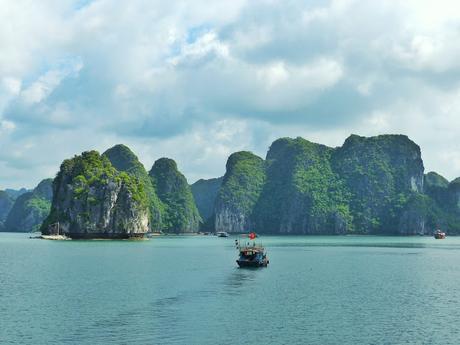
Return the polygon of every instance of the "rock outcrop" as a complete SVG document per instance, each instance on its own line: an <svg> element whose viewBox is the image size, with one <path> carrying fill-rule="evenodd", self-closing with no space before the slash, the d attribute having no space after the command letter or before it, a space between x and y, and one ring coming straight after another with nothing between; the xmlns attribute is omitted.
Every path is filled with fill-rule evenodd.
<svg viewBox="0 0 460 345"><path fill-rule="evenodd" d="M57 175L53 182L53 199L50 214L42 225L41 230L46 235L53 228L48 226L59 221L59 227L61 232L73 238L124 238L142 236L149 230L149 204L146 192L139 181L125 172L120 172L114 168L106 156L101 156L97 151L90 151L63 162Z"/></svg>
<svg viewBox="0 0 460 345"><path fill-rule="evenodd" d="M149 173L153 185L161 202L164 206L163 231L171 233L177 233L196 232L199 230L199 226L201 219L194 200L191 189L184 175L178 169L175 161L167 158L159 158L153 165Z"/></svg>
<svg viewBox="0 0 460 345"><path fill-rule="evenodd" d="M158 197L149 175L143 165L135 154L126 146L122 144L118 144L104 152L103 155L109 159L111 163L118 171L126 173L138 180L138 182L145 191L147 195L150 215L150 227L152 231L157 232L162 230L163 226L163 219L165 211L164 206Z"/></svg>
<svg viewBox="0 0 460 345"><path fill-rule="evenodd" d="M203 230L213 230L213 223L214 207L217 196L222 184L223 177L219 178L205 179L201 179L197 181L191 185L191 190L197 207L200 215L203 221Z"/></svg>
<svg viewBox="0 0 460 345"><path fill-rule="evenodd" d="M267 179L260 198L255 210L256 230L260 232L288 234L343 234L351 227L351 220L343 185L332 169L330 161L334 150L326 146L313 143L301 138L292 139L288 138L283 138L275 141L271 146L266 157L267 165Z"/></svg>
<svg viewBox="0 0 460 345"><path fill-rule="evenodd" d="M450 182L433 171L425 175L419 147L404 135L383 135L369 138L352 135L338 149L310 142L301 138L281 138L272 143L265 160L247 151L234 153L228 158L224 178L197 181L190 187L174 161L166 158L158 159L148 173L131 150L123 145L116 145L101 156L93 150L65 161L53 183L53 200L50 214L41 228L46 234L49 224L59 222L62 230L72 237L100 237L117 238L141 235L149 230L173 233L196 232L200 227L206 231L224 231L238 233L253 231L270 234L385 234L403 235L426 234L440 227L449 234L460 234L460 178ZM0 212L8 207L8 199L0 192ZM26 205L31 195L26 193L19 205ZM30 223L20 228L31 228Z"/></svg>
<svg viewBox="0 0 460 345"><path fill-rule="evenodd" d="M16 232L29 232L38 231L43 221L48 215L50 211L52 198L52 179L45 179L39 183L37 187L32 191L21 194L16 200L13 207L9 213L4 225L5 231Z"/></svg>
<svg viewBox="0 0 460 345"><path fill-rule="evenodd" d="M423 215L416 216L414 208L407 203L416 196L423 193L424 169L419 146L403 135L384 135L368 138L352 135L345 142L343 146L335 150L332 159L332 164L335 172L344 183L349 193L349 207L353 217L354 229L360 233L372 233L405 234L409 232L413 234L424 232ZM416 222L411 221L410 231L404 224L407 222L401 220L401 216L407 219L420 219Z"/></svg>
<svg viewBox="0 0 460 345"><path fill-rule="evenodd" d="M222 185L215 201L215 230L237 233L242 233L252 231L254 226L253 217L253 211L256 204L259 199L266 177L264 160L250 152L244 151L233 153L228 159L226 166L226 172L223 178Z"/></svg>
<svg viewBox="0 0 460 345"><path fill-rule="evenodd" d="M260 157L254 165L254 157L247 158L253 165L235 171L236 162L244 162L244 158L230 157L223 183L215 204L215 229L219 231L240 232L250 229L260 233L283 234L342 234L346 233L379 234L415 234L430 232L435 218L429 212L431 200L424 193L424 169L419 147L404 135L385 135L367 138L353 135L347 139L342 147L333 148L313 143L301 138L292 139L286 138L278 139L271 145L265 163ZM455 195L454 187L450 187L450 196ZM460 206L460 187L457 200Z"/></svg>
<svg viewBox="0 0 460 345"><path fill-rule="evenodd" d="M14 199L5 191L0 191L0 224L4 224L3 223L6 219L14 203Z"/></svg>

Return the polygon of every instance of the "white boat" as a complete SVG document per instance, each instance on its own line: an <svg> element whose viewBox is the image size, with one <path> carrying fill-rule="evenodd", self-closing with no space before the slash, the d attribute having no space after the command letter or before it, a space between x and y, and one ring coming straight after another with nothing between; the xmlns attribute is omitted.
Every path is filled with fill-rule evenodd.
<svg viewBox="0 0 460 345"><path fill-rule="evenodd" d="M43 233L40 237L41 239L52 240L70 240L70 238L65 235L66 234L60 233L60 225L59 222L56 223L49 225L48 229L50 230L50 234L46 235L43 235Z"/></svg>
<svg viewBox="0 0 460 345"><path fill-rule="evenodd" d="M219 231L221 232L216 232L216 236L219 237L229 237L229 234L228 233L224 231Z"/></svg>

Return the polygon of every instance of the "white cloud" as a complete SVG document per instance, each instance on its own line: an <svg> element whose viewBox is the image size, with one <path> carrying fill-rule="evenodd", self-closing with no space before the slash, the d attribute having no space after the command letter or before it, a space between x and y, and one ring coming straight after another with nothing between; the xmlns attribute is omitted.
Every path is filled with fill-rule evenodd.
<svg viewBox="0 0 460 345"><path fill-rule="evenodd" d="M49 70L42 75L34 82L29 86L22 91L21 95L25 102L29 104L39 103L51 94L56 87L58 87L62 80L69 76L76 76L83 66L82 62L78 59L74 61L69 61L63 66L61 68Z"/></svg>
<svg viewBox="0 0 460 345"><path fill-rule="evenodd" d="M175 56L168 61L174 66L178 65L182 62L188 63L191 61L198 60L202 58L211 53L215 54L221 58L225 58L229 57L229 50L227 46L218 40L216 33L212 32L207 32L196 40L195 42L183 46L179 55Z"/></svg>
<svg viewBox="0 0 460 345"><path fill-rule="evenodd" d="M261 83L264 85L267 90L271 89L276 86L283 83L288 82L290 75L285 66L284 62L276 62L271 64L270 64L261 68L257 71L257 76Z"/></svg>
<svg viewBox="0 0 460 345"><path fill-rule="evenodd" d="M21 89L21 80L18 79L13 77L4 77L2 81L2 82L5 92L11 95L18 95Z"/></svg>
<svg viewBox="0 0 460 345"><path fill-rule="evenodd" d="M0 8L0 146L5 149L0 158L0 186L31 186L31 176L45 177L53 173L63 158L94 146L102 150L118 142L128 143L148 165L163 154L175 158L191 180L223 173L226 156L235 150L249 149L263 155L271 140L281 136L302 136L331 145L340 145L350 133L369 135L395 132L408 134L421 145L427 167L440 172L451 178L460 174L460 165L449 164L460 151L457 138L459 130L460 24L460 6L453 0L364 1L354 0L334 0L321 2L244 0L210 2L203 0L188 2L97 0L81 8L71 1L5 0Z"/></svg>
<svg viewBox="0 0 460 345"><path fill-rule="evenodd" d="M16 127L14 123L10 121L4 120L0 122L0 133L7 133L13 131Z"/></svg>

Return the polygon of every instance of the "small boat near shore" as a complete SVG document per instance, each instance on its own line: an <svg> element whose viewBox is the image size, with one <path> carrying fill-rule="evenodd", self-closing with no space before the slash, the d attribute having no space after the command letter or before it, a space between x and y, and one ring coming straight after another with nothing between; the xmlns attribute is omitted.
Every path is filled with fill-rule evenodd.
<svg viewBox="0 0 460 345"><path fill-rule="evenodd" d="M229 237L229 234L227 232L223 231L219 232L216 232L216 236L219 237Z"/></svg>
<svg viewBox="0 0 460 345"><path fill-rule="evenodd" d="M236 261L239 267L242 268L249 267L247 268L267 267L269 262L265 248L260 244L256 244L256 242L246 242L242 245L241 240L235 240L236 247L239 252L239 256ZM250 240L255 240L256 236L253 232L248 236Z"/></svg>
<svg viewBox="0 0 460 345"><path fill-rule="evenodd" d="M446 233L438 229L438 230L435 231L434 236L435 239L445 239L446 237Z"/></svg>
<svg viewBox="0 0 460 345"><path fill-rule="evenodd" d="M62 233L61 235L60 230L60 225L58 221L57 223L56 223L49 225L48 230L49 230L49 234L45 235L42 234L39 238L47 240L70 240L72 239L66 236L66 235Z"/></svg>

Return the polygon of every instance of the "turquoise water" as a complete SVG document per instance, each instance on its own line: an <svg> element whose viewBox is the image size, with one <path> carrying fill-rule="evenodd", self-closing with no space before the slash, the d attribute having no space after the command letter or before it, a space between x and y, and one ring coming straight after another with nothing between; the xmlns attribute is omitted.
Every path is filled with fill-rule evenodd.
<svg viewBox="0 0 460 345"><path fill-rule="evenodd" d="M270 264L267 269L247 270L236 268L234 238L198 237L163 237L145 241L68 241L60 242L28 239L28 235L1 233L0 238L0 344L337 344L460 344L460 238L448 237L445 241L424 237L263 237L262 241L268 249Z"/></svg>

